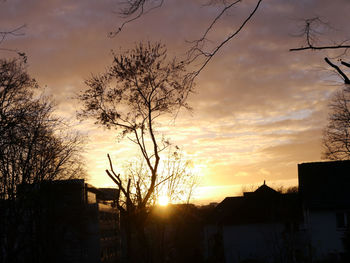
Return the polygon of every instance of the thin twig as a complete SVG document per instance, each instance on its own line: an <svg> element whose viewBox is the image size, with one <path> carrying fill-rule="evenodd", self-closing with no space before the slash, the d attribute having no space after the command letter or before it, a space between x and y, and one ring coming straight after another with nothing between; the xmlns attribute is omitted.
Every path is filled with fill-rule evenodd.
<svg viewBox="0 0 350 263"><path fill-rule="evenodd" d="M245 26L252 18L258 9L262 1L263 0L259 0L255 6L253 10L249 15L243 22L239 27L239 28L232 33L223 41L210 52L206 52L202 50L202 49L195 45L193 50L190 50L190 56L194 54L195 51L199 52L199 54L194 55L194 57L188 59L188 63L190 63L194 62L198 58L203 56L207 58L205 60L201 65L198 70L192 72L189 76L192 82L194 81L194 80L207 65L216 53L226 44L233 38L241 32L241 31ZM237 1L233 3L236 4L240 1Z"/></svg>

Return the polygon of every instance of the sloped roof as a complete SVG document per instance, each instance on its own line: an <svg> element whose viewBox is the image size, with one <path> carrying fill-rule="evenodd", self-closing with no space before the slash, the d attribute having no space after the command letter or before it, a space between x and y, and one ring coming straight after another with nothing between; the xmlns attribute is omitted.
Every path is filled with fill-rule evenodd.
<svg viewBox="0 0 350 263"><path fill-rule="evenodd" d="M252 197L267 198L271 197L273 198L280 194L280 193L266 185L264 181L264 184L259 187L258 189L253 192L245 192L244 195L246 197Z"/></svg>
<svg viewBox="0 0 350 263"><path fill-rule="evenodd" d="M254 191L255 194L264 195L269 195L273 194L271 195L279 194L278 192L273 189L269 187L264 183L263 185L258 188L258 189Z"/></svg>
<svg viewBox="0 0 350 263"><path fill-rule="evenodd" d="M264 184L257 189L257 191L244 193L244 196L234 197L226 197L216 208L212 216L212 221L221 224L245 224L277 222L287 222L295 220L300 220L302 216L301 207L299 200L298 194L281 194Z"/></svg>

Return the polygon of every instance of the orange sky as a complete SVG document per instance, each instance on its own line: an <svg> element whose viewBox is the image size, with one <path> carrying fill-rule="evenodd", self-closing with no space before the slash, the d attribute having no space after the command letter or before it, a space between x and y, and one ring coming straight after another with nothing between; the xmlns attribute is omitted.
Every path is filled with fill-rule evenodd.
<svg viewBox="0 0 350 263"><path fill-rule="evenodd" d="M238 194L241 190L241 185L260 184L265 180L272 186L297 184L297 163L320 160L322 131L327 121L327 100L330 94L340 86L323 61L325 53L317 52L290 53L287 49L300 46L303 41L295 36L299 33L300 19L318 16L331 23L334 30L330 30L322 37L331 39L349 36L350 32L347 21L349 4L347 0L265 0L257 14L240 35L221 50L199 76L196 87L196 93L190 97L190 103L194 109L194 113L182 112L174 123L170 121L162 122L162 130L174 143L180 146L193 161L201 175L201 184L197 192L197 199L219 200L228 195ZM193 0L165 0L163 7L153 11L129 25L115 38L108 38L107 33L118 26L122 20L114 13L118 8L117 1L111 0L39 1L9 0L0 2L0 32L23 24L27 25L21 37L9 37L0 47L22 50L28 55L28 70L58 103L59 114L76 123L76 128L90 137L86 154L90 183L96 186L110 186L114 185L104 173L108 164L105 154L110 153L117 167L121 168L124 161L136 155L128 140L118 143L113 132L95 126L88 122L78 123L75 119L75 113L80 107L72 98L84 87L84 81L93 73L102 72L111 62L111 50L124 50L140 41L161 41L166 44L171 55L182 56L189 46L185 41L198 38L217 12L218 8L201 6L207 1ZM218 26L210 37L214 42L232 29L232 25L237 25L255 1L247 0L239 7L232 10ZM7 52L0 52L1 56L12 56Z"/></svg>

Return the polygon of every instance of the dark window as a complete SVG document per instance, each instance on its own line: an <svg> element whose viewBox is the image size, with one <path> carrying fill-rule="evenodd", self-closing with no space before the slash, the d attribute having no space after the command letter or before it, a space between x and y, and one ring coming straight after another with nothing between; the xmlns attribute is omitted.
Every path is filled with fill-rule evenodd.
<svg viewBox="0 0 350 263"><path fill-rule="evenodd" d="M285 223L285 231L288 233L292 232L291 231L291 224L292 223L289 222Z"/></svg>
<svg viewBox="0 0 350 263"><path fill-rule="evenodd" d="M337 212L336 215L336 220L337 228L344 228L345 226L345 214L342 212Z"/></svg>
<svg viewBox="0 0 350 263"><path fill-rule="evenodd" d="M300 230L299 223L295 222L293 224L293 230L296 232Z"/></svg>

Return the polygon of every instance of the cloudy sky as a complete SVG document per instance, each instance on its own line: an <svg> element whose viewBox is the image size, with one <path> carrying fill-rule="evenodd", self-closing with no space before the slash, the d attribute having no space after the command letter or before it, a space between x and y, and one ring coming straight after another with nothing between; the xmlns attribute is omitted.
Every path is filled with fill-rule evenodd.
<svg viewBox="0 0 350 263"><path fill-rule="evenodd" d="M240 34L221 49L197 79L196 92L189 97L193 112L181 112L175 122L167 121L161 123L162 129L174 144L181 146L200 174L201 185L197 192L197 198L203 200L221 200L224 196L240 194L243 185L259 185L265 180L270 186L297 185L297 163L321 160L322 129L327 122L327 101L332 92L340 88L341 84L323 61L324 56L335 56L336 54L308 51L293 53L288 49L303 45L302 39L297 37L303 24L302 19L319 16L332 26L324 29L319 41L330 42L343 39L350 35L347 18L350 3L345 0L265 0L256 14ZM125 160L135 157L135 151L128 141L117 142L114 131L107 131L88 122L78 123L74 116L80 105L73 99L84 86L84 81L94 73L102 73L111 62L111 50L122 52L140 41L161 41L168 46L169 56L182 57L190 46L186 40L198 39L219 11L220 6L204 6L205 0L165 0L163 6L148 13L139 19L127 25L121 33L112 39L107 33L117 28L123 20L117 14L120 5L117 0L77 0L73 1L45 0L8 0L0 2L0 31L9 30L25 24L22 36L9 36L0 47L20 50L28 55L28 70L57 102L59 114L75 123L75 128L89 136L86 154L90 183L97 186L112 186L113 184L104 172L107 166L106 153L111 154L117 167L121 169ZM216 27L209 37L214 43L236 28L254 6L256 0L247 0L232 9ZM1 58L13 56L12 52L0 51Z"/></svg>

